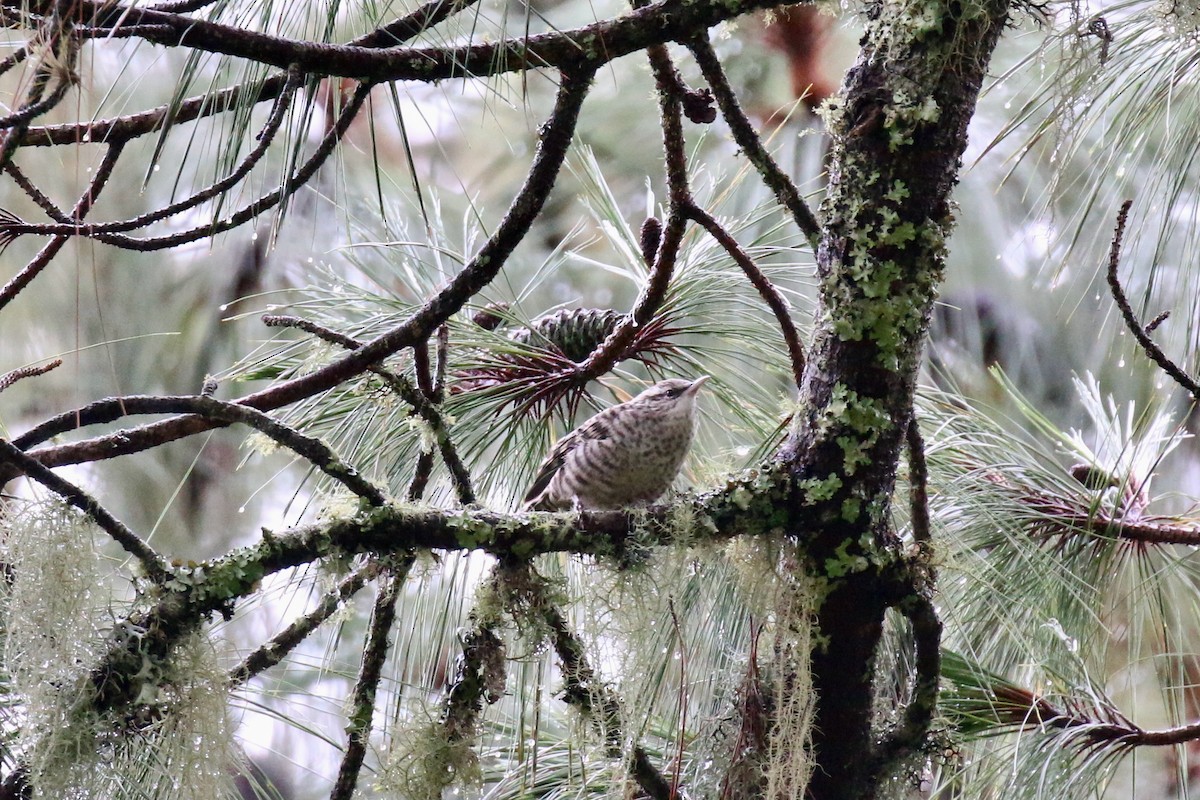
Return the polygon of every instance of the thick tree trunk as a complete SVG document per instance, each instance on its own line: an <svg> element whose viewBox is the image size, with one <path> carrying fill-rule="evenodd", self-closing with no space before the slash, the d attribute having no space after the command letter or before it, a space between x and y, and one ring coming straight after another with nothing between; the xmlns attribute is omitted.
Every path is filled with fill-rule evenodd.
<svg viewBox="0 0 1200 800"><path fill-rule="evenodd" d="M790 514L823 594L818 601L818 634L811 664L818 705L813 729L816 767L808 792L814 800L872 797L888 766L874 744L881 735L873 727L873 672L886 608L899 600L885 578L902 555L890 526L890 504L904 432L911 418L913 393L925 334L944 263L944 240L953 222L949 201L983 77L1010 10L1007 0L962 3L931 0L886 1L872 6L859 62L848 72L843 99L827 120L834 142L818 263L822 299L801 397L804 411L780 455L791 479Z"/></svg>

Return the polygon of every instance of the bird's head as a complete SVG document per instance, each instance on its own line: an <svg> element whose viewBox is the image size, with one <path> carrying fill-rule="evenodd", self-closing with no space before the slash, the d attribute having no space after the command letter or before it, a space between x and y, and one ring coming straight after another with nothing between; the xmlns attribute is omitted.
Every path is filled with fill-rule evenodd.
<svg viewBox="0 0 1200 800"><path fill-rule="evenodd" d="M661 381L645 390L633 399L635 403L664 409L678 409L691 413L695 406L695 398L700 387L708 380L710 376L702 376L695 380L691 380L674 378Z"/></svg>

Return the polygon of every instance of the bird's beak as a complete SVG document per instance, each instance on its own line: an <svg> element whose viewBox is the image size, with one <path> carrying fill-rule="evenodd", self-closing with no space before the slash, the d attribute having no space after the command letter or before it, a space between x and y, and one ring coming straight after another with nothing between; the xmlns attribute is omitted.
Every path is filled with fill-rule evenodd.
<svg viewBox="0 0 1200 800"><path fill-rule="evenodd" d="M710 376L702 375L694 381L692 383L684 393L690 396L694 396L705 382L709 380Z"/></svg>

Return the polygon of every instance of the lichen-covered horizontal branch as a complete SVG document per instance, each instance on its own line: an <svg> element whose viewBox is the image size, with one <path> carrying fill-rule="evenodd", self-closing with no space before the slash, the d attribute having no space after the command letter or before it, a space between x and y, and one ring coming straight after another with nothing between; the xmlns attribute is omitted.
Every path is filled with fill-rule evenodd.
<svg viewBox="0 0 1200 800"><path fill-rule="evenodd" d="M129 704L139 696L148 677L142 667L146 660L166 659L175 643L201 626L213 613L231 614L239 600L258 591L265 576L321 560L359 553L390 555L414 549L479 550L519 561L544 553L561 552L628 558L652 546L710 541L744 535L779 533L782 521L776 475L751 471L717 492L647 509L569 513L505 513L479 508L445 510L399 504L365 508L354 515L298 527L276 534L265 530L259 542L216 559L174 568L152 607L117 626L107 654L92 671L96 709L105 710ZM121 634L128 629L140 632L135 639Z"/></svg>
<svg viewBox="0 0 1200 800"><path fill-rule="evenodd" d="M258 565L266 575L323 557L351 553L392 553L414 548L445 550L475 550L522 559L553 552L623 557L649 547L678 543L713 541L741 534L767 534L775 531L780 523L769 489L762 489L769 481L752 473L720 492L681 500L675 504L616 511L584 511L577 513L505 513L479 507L449 510L394 504L365 510L357 515L300 526L281 533L265 533L261 542L205 566L210 574L237 563Z"/></svg>

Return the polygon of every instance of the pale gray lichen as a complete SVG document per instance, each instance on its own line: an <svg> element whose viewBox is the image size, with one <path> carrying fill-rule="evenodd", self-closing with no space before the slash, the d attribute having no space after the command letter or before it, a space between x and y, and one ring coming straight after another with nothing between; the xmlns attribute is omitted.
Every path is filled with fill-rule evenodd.
<svg viewBox="0 0 1200 800"><path fill-rule="evenodd" d="M103 561L95 547L99 532L89 518L57 502L35 504L5 519L4 561L11 565L12 582L4 599L5 619L3 645L4 669L11 679L9 698L21 705L23 721L15 751L20 753L35 798L149 797L168 792L181 800L231 796L232 734L228 721L225 673L217 667L210 643L198 633L176 646L165 659L142 655L136 701L116 711L102 713L96 710L96 685L90 670L103 659L112 640L123 639L137 652L146 631L114 621L107 576L99 571ZM184 582L196 576L184 568Z"/></svg>

